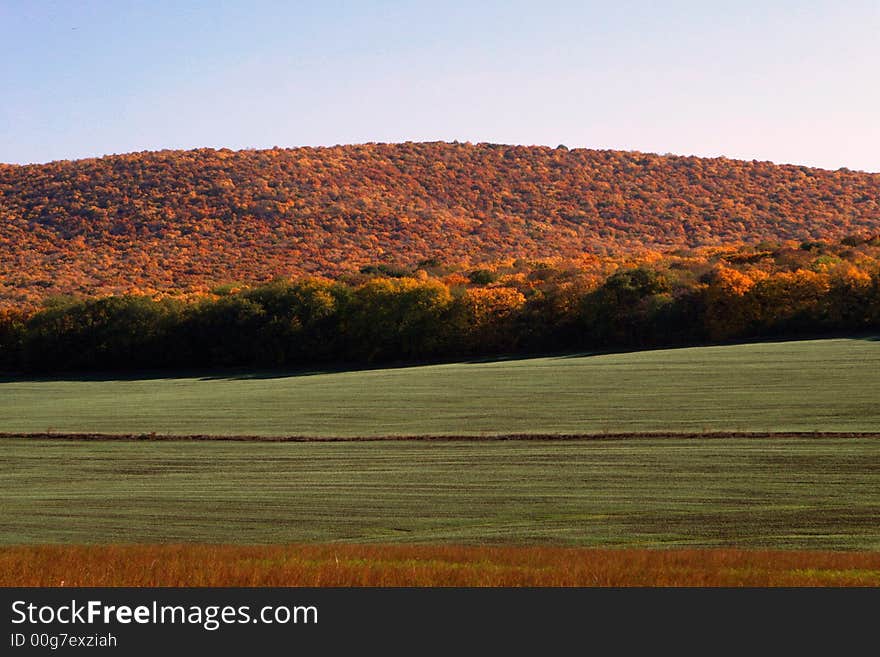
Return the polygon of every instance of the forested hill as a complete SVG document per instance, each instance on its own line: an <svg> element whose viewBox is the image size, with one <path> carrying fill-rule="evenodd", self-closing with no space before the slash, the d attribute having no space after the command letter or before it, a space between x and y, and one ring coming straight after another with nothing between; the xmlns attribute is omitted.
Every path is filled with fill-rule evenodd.
<svg viewBox="0 0 880 657"><path fill-rule="evenodd" d="M28 166L0 165L0 302L29 303L54 293L97 294L129 291L194 290L232 280L257 281L312 272L335 275L377 263L413 266L424 260L475 264L517 257L538 258L629 253L643 249L662 249L742 242L830 239L880 233L880 174L823 170L758 162L594 150L459 143L407 143L249 151L209 150L148 152Z"/></svg>

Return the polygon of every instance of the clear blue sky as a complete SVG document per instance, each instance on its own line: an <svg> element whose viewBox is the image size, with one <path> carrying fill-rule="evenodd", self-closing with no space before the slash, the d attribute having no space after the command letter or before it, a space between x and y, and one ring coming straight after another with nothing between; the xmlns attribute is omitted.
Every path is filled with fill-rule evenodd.
<svg viewBox="0 0 880 657"><path fill-rule="evenodd" d="M223 2L95 0L0 0L0 161L24 163L162 148L298 146L377 141L435 140L558 145L728 157L880 171L880 4L877 0L606 1L601 2L509 1L368 2L239 0Z"/></svg>

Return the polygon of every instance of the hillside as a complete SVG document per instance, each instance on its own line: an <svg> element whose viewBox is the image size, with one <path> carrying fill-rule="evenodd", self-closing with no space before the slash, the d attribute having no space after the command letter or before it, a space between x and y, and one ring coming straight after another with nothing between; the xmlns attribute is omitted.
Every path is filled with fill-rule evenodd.
<svg viewBox="0 0 880 657"><path fill-rule="evenodd" d="M413 266L425 260L476 264L514 258L569 258L745 242L829 239L880 232L880 174L823 170L766 163L595 150L452 143L407 143L249 151L210 150L149 152L27 166L0 165L0 302L26 304L58 293L101 294L131 291L202 290L219 283L238 280L257 281L305 273L342 274L378 262Z"/></svg>
<svg viewBox="0 0 880 657"><path fill-rule="evenodd" d="M232 372L145 378L72 377L49 379L0 379L0 432L269 436L356 437L375 436L646 433L650 432L694 433L736 431L763 432L880 432L880 410L876 392L880 384L880 342L869 339L832 339L645 351L630 353L462 363L354 371L311 371L297 374Z"/></svg>

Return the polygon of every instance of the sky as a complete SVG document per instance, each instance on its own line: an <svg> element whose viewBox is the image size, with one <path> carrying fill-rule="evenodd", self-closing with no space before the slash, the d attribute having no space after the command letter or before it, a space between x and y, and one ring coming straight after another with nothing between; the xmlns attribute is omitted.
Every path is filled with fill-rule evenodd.
<svg viewBox="0 0 880 657"><path fill-rule="evenodd" d="M266 1L0 0L0 163L30 163L147 150L207 147L240 149L375 142L460 141L597 148L745 159L880 172L880 3L876 0L603 1L505 0L383 1Z"/></svg>

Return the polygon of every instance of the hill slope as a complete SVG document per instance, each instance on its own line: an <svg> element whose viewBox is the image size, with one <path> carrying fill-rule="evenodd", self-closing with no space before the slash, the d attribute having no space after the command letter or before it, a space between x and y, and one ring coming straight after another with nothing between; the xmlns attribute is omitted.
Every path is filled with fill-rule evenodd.
<svg viewBox="0 0 880 657"><path fill-rule="evenodd" d="M610 151L483 144L407 143L252 151L209 150L150 152L28 166L0 165L0 300L23 302L55 293L106 293L132 290L185 290L237 279L252 281L309 272L338 274L381 261L410 265L431 258L447 262L477 263L508 258L577 257L585 253L623 253L645 248L689 247L744 241L839 238L850 233L880 232L880 174L822 170L766 163Z"/></svg>
<svg viewBox="0 0 880 657"><path fill-rule="evenodd" d="M648 351L580 357L562 357L294 375L255 375L105 380L98 378L0 380L0 432L25 432L143 434L342 437L443 435L584 434L611 432L801 431L880 432L880 408L875 391L880 387L880 341L839 339Z"/></svg>

